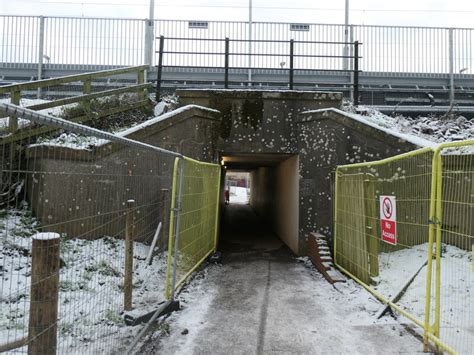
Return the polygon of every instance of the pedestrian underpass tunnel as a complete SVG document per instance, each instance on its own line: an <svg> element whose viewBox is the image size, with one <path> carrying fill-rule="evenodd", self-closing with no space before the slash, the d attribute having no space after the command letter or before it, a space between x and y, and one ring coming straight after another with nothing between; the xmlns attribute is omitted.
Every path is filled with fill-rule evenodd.
<svg viewBox="0 0 474 355"><path fill-rule="evenodd" d="M233 233L233 239L239 239L243 243L250 246L263 242L258 238L268 238L268 234L276 236L296 254L298 253L298 232L299 210L298 198L299 190L298 156L286 154L257 154L253 153L243 154L222 153L220 160L229 176L239 177L245 180L246 172L248 176L248 201L247 205L241 190L234 187L237 179L222 179L222 190L229 190L229 197L230 203L224 210L221 230L226 231L226 226L231 226L234 231L238 228L238 233ZM226 238L226 233L221 233L221 238ZM256 234L255 229L262 229ZM251 241L247 238L251 235Z"/></svg>

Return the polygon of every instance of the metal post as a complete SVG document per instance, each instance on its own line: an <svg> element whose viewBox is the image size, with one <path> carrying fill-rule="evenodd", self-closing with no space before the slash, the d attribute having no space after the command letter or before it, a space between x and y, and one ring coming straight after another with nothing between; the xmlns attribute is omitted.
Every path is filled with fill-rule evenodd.
<svg viewBox="0 0 474 355"><path fill-rule="evenodd" d="M170 299L174 301L176 282L176 277L178 254L178 249L180 230L180 226L182 207L182 200L184 180L184 170L185 160L181 158L180 160L179 183L178 192L177 203L175 211L177 215L176 216L175 241L174 239L173 264L171 290L171 295Z"/></svg>
<svg viewBox="0 0 474 355"><path fill-rule="evenodd" d="M343 55L344 56L343 61L343 68L344 70L348 70L349 66L349 57L348 59L349 47L348 43L349 41L349 0L345 0L345 17L344 38L344 43L345 41Z"/></svg>
<svg viewBox="0 0 474 355"><path fill-rule="evenodd" d="M60 235L56 233L38 233L32 237L31 295L28 332L29 336L28 354L56 354L57 346L57 331L59 287L60 247Z"/></svg>
<svg viewBox="0 0 474 355"><path fill-rule="evenodd" d="M349 46L349 59L353 58L354 54L354 47L352 43L354 43L354 26L350 24L349 28L350 36L349 41L352 44ZM354 61L350 60L349 63L350 69L349 67L350 72L349 79L349 83L347 84L351 85L353 83L354 77L354 71L353 73L354 65ZM354 101L353 90L350 90L350 99L352 102Z"/></svg>
<svg viewBox="0 0 474 355"><path fill-rule="evenodd" d="M293 90L293 79L294 81L293 75L294 61L293 63L294 57L294 41L292 38L290 41L290 58L289 77L289 89L292 90Z"/></svg>
<svg viewBox="0 0 474 355"><path fill-rule="evenodd" d="M164 232L169 230L169 215L167 207L167 202L169 198L169 190L167 189L161 189L160 192L160 213L162 224L162 229L163 231L161 239L160 237L159 250L164 251L168 241L166 238L166 233Z"/></svg>
<svg viewBox="0 0 474 355"><path fill-rule="evenodd" d="M454 103L455 96L454 75L454 43L453 28L449 28L449 70L450 90L449 95L450 107L453 107Z"/></svg>
<svg viewBox="0 0 474 355"><path fill-rule="evenodd" d="M37 80L41 80L43 75L43 70L44 48L44 23L45 19L42 15L39 18L38 51L38 69ZM41 88L37 88L37 98L40 99L41 97Z"/></svg>
<svg viewBox="0 0 474 355"><path fill-rule="evenodd" d="M356 107L359 105L359 41L355 41L354 44L354 71L353 92L353 102Z"/></svg>
<svg viewBox="0 0 474 355"><path fill-rule="evenodd" d="M124 286L124 310L128 311L132 310L132 296L133 274L133 248L134 212L133 208L135 201L133 200L128 200L127 203L126 226L125 227L125 245Z"/></svg>
<svg viewBox="0 0 474 355"><path fill-rule="evenodd" d="M145 34L144 55L144 63L152 67L153 63L154 31L154 0L150 0L149 9L149 18L145 20Z"/></svg>
<svg viewBox="0 0 474 355"><path fill-rule="evenodd" d="M227 36L225 39L225 69L224 86L227 90L228 88L228 84L229 66L229 39Z"/></svg>
<svg viewBox="0 0 474 355"><path fill-rule="evenodd" d="M249 0L249 24L248 53L248 86L252 86L252 68L251 70L252 64L252 57L251 59L252 53L252 29L253 25L252 16L252 0Z"/></svg>
<svg viewBox="0 0 474 355"><path fill-rule="evenodd" d="M162 35L160 36L159 49L159 54L158 69L157 73L156 94L156 98L155 98L157 102L160 100L161 90L162 70L163 57L164 43L164 36Z"/></svg>

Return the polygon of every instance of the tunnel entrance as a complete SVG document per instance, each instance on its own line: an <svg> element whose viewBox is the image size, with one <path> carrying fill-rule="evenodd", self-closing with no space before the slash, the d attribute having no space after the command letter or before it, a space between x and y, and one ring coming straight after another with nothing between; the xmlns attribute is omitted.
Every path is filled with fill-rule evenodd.
<svg viewBox="0 0 474 355"><path fill-rule="evenodd" d="M226 177L222 183L223 192L229 189L230 204L224 206L220 238L222 246L237 245L241 248L258 249L272 247L276 248L283 243L296 254L298 253L299 206L298 201L299 189L298 156L287 154L227 153L221 153L220 160L226 173ZM245 180L245 176L248 177L246 190L248 195L248 202L242 203L242 196L238 197L232 195L232 185L236 185L235 178L239 177ZM238 188L238 193L242 195L242 190ZM233 196L235 201L241 203L232 203Z"/></svg>

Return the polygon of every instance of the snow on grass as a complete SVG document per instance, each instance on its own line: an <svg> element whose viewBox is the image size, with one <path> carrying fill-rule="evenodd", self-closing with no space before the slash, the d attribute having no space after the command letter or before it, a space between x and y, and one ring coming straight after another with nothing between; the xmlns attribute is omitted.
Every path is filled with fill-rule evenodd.
<svg viewBox="0 0 474 355"><path fill-rule="evenodd" d="M31 147L40 146L38 145L57 146L66 147L79 150L91 149L95 146L110 142L107 140L91 136L80 135L73 133L62 133L61 135L55 138L38 138L37 143L29 146Z"/></svg>
<svg viewBox="0 0 474 355"><path fill-rule="evenodd" d="M474 306L472 305L474 288L474 277L471 269L472 257L470 252L451 245L442 244L441 271L441 339L460 353L470 353L474 345ZM380 283L374 289L389 299L393 298L404 286L407 282L423 265L427 260L428 243L389 253L379 253L380 277ZM425 312L426 278L427 268L425 265L397 304L419 320L424 322ZM431 296L433 306L434 304L434 287Z"/></svg>
<svg viewBox="0 0 474 355"><path fill-rule="evenodd" d="M109 352L113 346L120 345L122 338L136 334L141 327L126 327L123 321L123 287L124 241L109 237L105 237L95 240L67 239L63 234L60 246L61 263L59 287L60 291L58 331L58 345L61 353ZM0 345L28 334L28 324L30 300L31 254L31 237L37 233L39 225L26 207L18 210L0 211ZM150 247L134 241L133 306L137 313L144 312L164 299L164 290L166 266L166 256L161 253L154 257L152 266L145 265L145 260Z"/></svg>

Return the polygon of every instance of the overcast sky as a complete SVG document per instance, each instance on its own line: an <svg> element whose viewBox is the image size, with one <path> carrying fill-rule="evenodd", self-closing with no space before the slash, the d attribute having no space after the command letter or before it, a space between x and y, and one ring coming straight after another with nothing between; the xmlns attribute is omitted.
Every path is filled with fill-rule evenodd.
<svg viewBox="0 0 474 355"><path fill-rule="evenodd" d="M394 1L372 0L350 0L350 23L372 25L400 25L423 26L456 27L474 27L474 0L400 0ZM142 18L148 18L149 0L0 0L0 14L7 14L63 16ZM319 0L253 0L253 21L272 21L318 23L344 23L344 0L323 1ZM155 0L155 18L162 19L213 20L226 20L247 21L249 0Z"/></svg>

